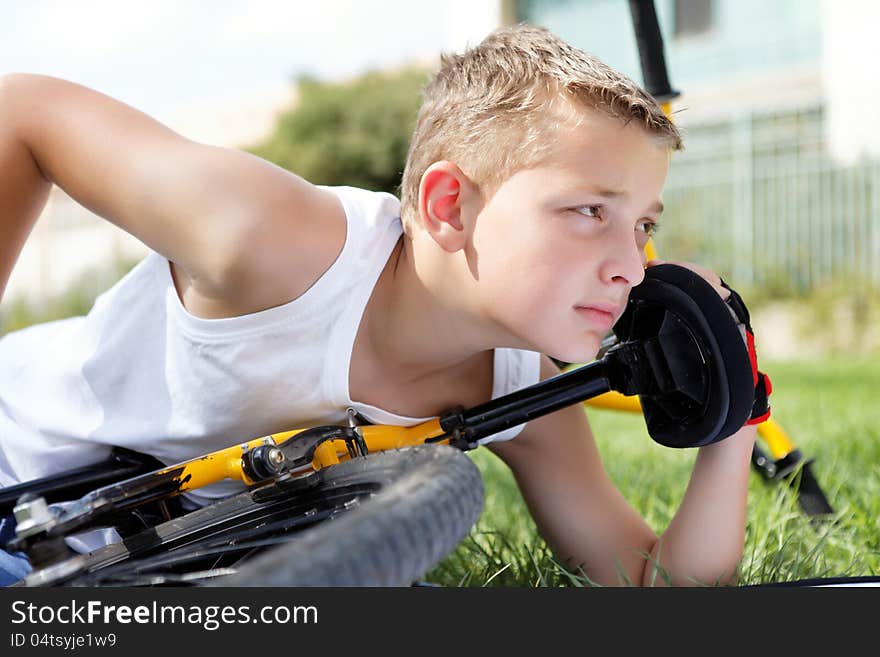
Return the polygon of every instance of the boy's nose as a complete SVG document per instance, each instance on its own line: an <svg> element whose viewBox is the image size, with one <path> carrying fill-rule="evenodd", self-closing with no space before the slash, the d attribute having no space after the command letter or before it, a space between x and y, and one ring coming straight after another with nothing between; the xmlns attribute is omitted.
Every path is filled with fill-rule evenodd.
<svg viewBox="0 0 880 657"><path fill-rule="evenodd" d="M624 284L633 287L641 283L645 276L643 253L631 232L627 240L618 240L607 253L603 264L602 279L607 282Z"/></svg>

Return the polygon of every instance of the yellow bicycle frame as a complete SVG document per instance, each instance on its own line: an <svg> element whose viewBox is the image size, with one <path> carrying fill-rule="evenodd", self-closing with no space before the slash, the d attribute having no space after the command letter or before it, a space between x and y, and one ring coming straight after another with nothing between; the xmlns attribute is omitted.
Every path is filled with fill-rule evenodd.
<svg viewBox="0 0 880 657"><path fill-rule="evenodd" d="M226 479L239 480L249 486L257 483L244 472L242 457L250 450L266 445L281 445L306 429L296 429L258 438L210 453L148 474L143 477L162 479L171 478L178 483L175 491L182 492L196 489ZM441 436L446 432L440 427L440 419L436 418L411 427L403 427L388 425L367 425L358 427L369 452L388 450L423 444L429 439ZM350 459L348 448L343 439L327 440L317 447L311 465L298 469L302 473L323 468ZM449 443L449 438L435 441L440 444Z"/></svg>

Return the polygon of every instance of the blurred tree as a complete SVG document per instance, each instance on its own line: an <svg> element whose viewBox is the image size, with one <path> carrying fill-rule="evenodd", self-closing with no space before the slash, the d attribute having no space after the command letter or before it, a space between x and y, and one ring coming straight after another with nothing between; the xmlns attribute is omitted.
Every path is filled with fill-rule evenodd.
<svg viewBox="0 0 880 657"><path fill-rule="evenodd" d="M426 83L428 74L425 70L406 69L395 73L372 72L347 83L323 83L308 78L299 80L299 100L296 106L280 117L274 132L265 141L246 150L295 173L316 184L333 185L348 185L397 194L408 148L419 106L421 88Z"/></svg>

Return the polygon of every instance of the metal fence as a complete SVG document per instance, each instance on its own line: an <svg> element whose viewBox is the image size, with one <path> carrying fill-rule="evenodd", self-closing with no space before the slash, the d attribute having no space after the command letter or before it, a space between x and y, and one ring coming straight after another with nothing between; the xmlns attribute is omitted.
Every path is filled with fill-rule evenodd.
<svg viewBox="0 0 880 657"><path fill-rule="evenodd" d="M666 206L664 229L657 236L657 247L662 258L688 260L706 264L740 282L780 295L804 293L828 283L843 283L868 291L880 285L880 160L862 161L853 165L841 165L829 154L823 133L821 108L792 113L746 116L730 121L684 128L686 151L674 154L663 202Z"/></svg>

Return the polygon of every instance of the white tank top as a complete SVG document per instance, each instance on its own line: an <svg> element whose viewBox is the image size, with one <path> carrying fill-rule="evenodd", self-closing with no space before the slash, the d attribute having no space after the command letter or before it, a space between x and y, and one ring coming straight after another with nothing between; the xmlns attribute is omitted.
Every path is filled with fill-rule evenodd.
<svg viewBox="0 0 880 657"><path fill-rule="evenodd" d="M330 268L300 297L281 306L238 317L211 319L196 318L183 307L172 281L168 260L153 252L96 301L88 315L34 326L0 338L0 487L103 460L116 445L156 456L164 464L173 464L253 438L302 427L347 423L346 409L351 406L371 423L411 426L429 419L406 417L350 400L348 384L352 347L367 300L402 231L396 197L349 187L332 187L344 206L347 222L345 246ZM494 354L493 398L539 382L540 353L499 347ZM239 482L225 481L189 494L190 499L199 505L243 489ZM523 424L482 440L488 442L514 438Z"/></svg>

